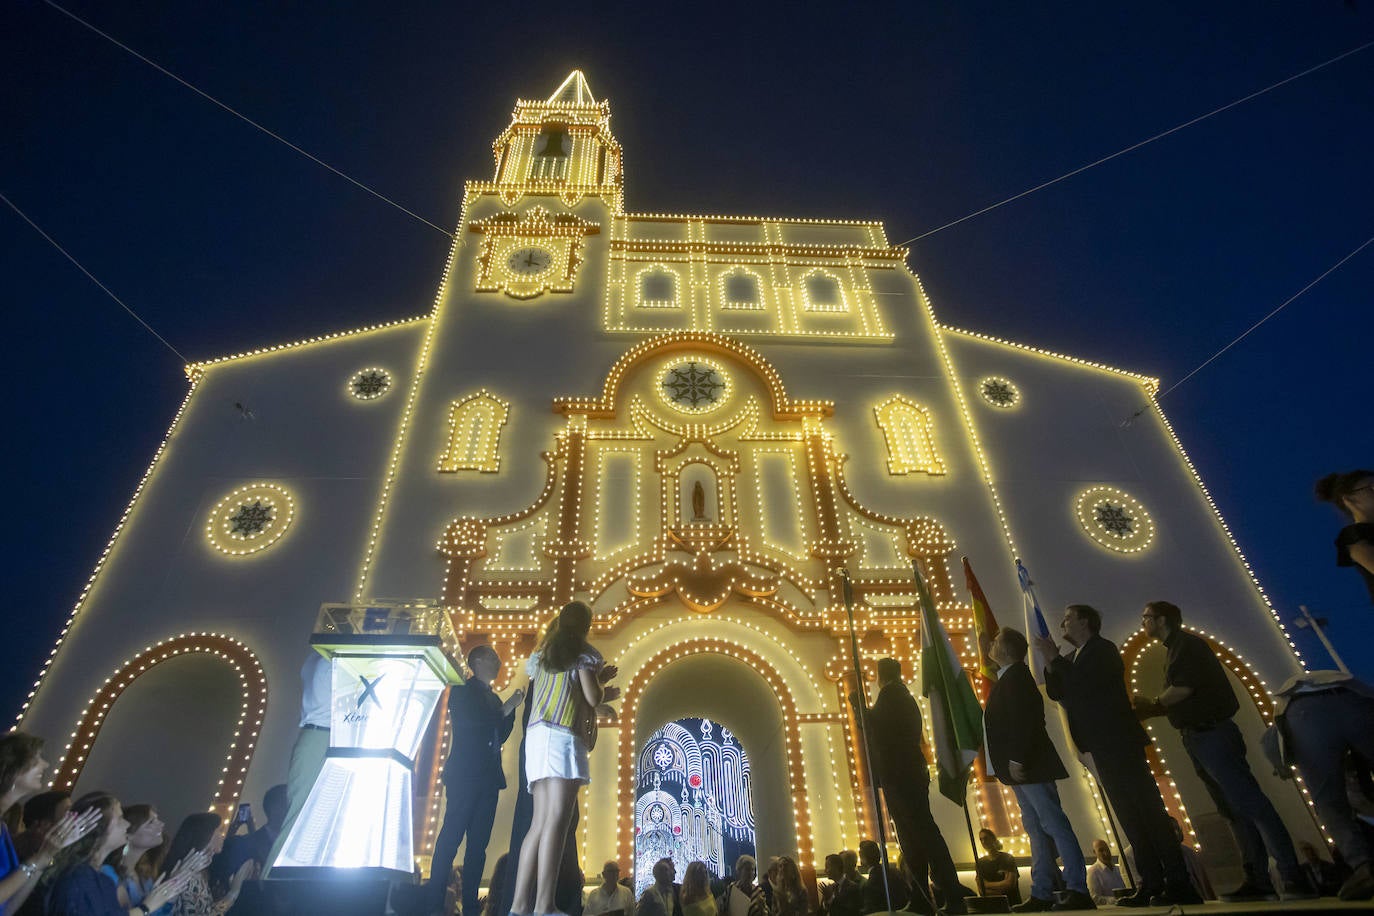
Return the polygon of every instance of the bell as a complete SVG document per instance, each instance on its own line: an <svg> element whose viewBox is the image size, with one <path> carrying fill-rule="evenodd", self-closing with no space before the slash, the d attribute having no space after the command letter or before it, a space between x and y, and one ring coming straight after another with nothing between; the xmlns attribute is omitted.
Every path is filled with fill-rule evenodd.
<svg viewBox="0 0 1374 916"><path fill-rule="evenodd" d="M569 151L565 148L566 132L560 129L551 129L546 133L543 147L537 155L545 157L567 156Z"/></svg>

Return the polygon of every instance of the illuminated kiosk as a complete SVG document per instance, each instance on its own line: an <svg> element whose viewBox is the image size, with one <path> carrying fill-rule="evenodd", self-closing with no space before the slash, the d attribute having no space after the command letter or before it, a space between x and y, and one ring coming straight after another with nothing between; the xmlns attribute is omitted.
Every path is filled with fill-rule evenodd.
<svg viewBox="0 0 1374 916"><path fill-rule="evenodd" d="M323 767L271 870L272 878L368 877L412 880L414 873L412 782L415 759L438 702L449 685L462 683L462 676L444 650L446 621L441 610L387 607L324 606L310 644L332 663L332 698L330 745Z"/></svg>

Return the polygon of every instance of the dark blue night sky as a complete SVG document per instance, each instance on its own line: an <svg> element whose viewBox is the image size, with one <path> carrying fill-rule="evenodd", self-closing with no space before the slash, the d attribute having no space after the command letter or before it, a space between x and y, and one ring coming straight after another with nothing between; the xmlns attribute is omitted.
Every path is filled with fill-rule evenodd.
<svg viewBox="0 0 1374 916"><path fill-rule="evenodd" d="M576 66L612 105L612 125L626 152L627 207L634 211L883 219L894 242L918 235L1373 40L1374 3L1357 0L1121 4L961 2L823 6L732 4L183 3L71 1L69 9L261 123L442 227L457 221L463 180L491 177L491 141L506 124L516 96L543 98ZM0 189L191 360L428 312L447 250L446 235L386 205L253 129L38 0L10 0L0 21ZM1131 154L914 244L911 259L944 322L1159 376L1167 387L1374 234L1374 47ZM5 620L0 710L17 709L187 388L180 361L11 212L0 208L7 351ZM1331 470L1374 465L1368 388L1373 245L1162 401L1246 554L1285 618L1304 603L1331 619L1331 635L1356 670L1374 677L1374 611L1355 573L1333 567L1337 515L1311 498L1312 480ZM1330 666L1313 639L1298 637L1314 666Z"/></svg>

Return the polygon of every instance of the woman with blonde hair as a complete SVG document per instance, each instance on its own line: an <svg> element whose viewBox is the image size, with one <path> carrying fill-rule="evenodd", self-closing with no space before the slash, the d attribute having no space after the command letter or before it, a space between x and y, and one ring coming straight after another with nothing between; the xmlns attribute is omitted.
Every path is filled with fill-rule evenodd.
<svg viewBox="0 0 1374 916"><path fill-rule="evenodd" d="M579 787L590 782L589 751L595 739L596 706L615 699L620 690L606 685L618 673L587 640L592 618L591 609L581 601L564 605L526 666L531 682L529 694L529 716L525 741L525 774L533 800L532 821L519 851L511 913L516 916L557 914L555 898L568 827Z"/></svg>
<svg viewBox="0 0 1374 916"><path fill-rule="evenodd" d="M680 894L682 916L717 916L718 911L715 900L711 893L710 876L705 863L698 861L691 861L685 871Z"/></svg>

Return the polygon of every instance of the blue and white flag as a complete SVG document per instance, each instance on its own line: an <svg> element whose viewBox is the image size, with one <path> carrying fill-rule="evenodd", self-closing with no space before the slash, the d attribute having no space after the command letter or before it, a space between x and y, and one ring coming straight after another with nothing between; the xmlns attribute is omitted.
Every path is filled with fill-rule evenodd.
<svg viewBox="0 0 1374 916"><path fill-rule="evenodd" d="M1033 582L1027 570L1019 559L1015 560L1019 582L1022 590L1024 615L1027 635L1031 638L1037 635L1043 637L1050 636L1050 631L1038 601ZM1037 664L1031 666L1037 684L1043 686L1044 680L1043 669Z"/></svg>

